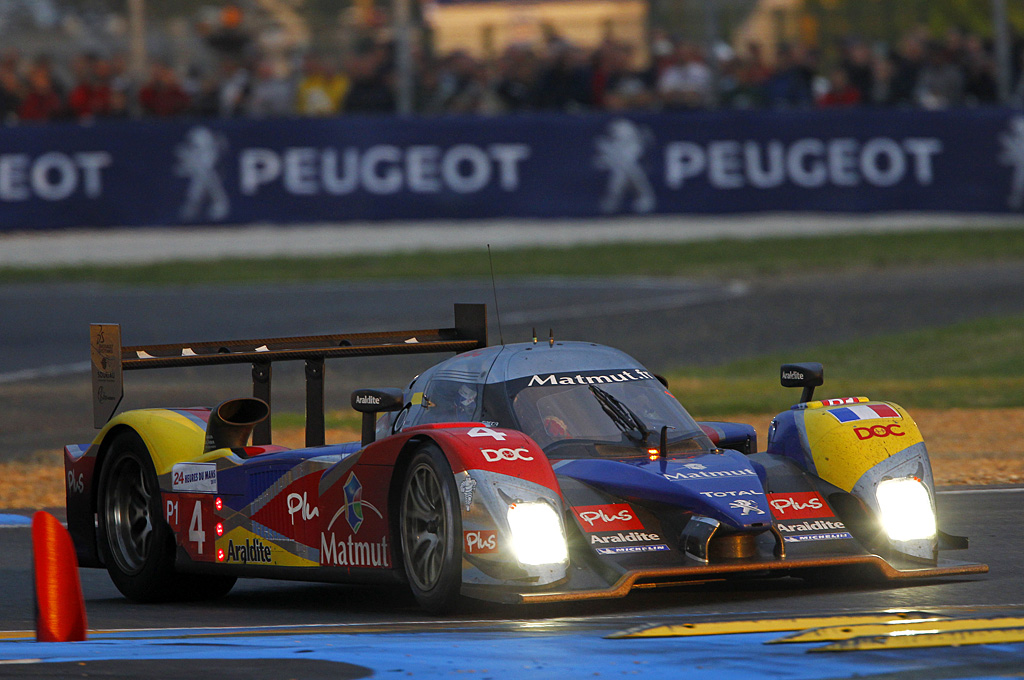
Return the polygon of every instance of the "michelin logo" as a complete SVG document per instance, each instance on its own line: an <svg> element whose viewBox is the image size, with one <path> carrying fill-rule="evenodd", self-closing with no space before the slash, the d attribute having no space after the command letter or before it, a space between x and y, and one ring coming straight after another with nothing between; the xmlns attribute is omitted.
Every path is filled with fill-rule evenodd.
<svg viewBox="0 0 1024 680"><path fill-rule="evenodd" d="M787 536L783 537L784 542L791 543L799 543L811 541L834 540L853 539L852 535L847 532L837 532L839 533L815 534L811 534Z"/></svg>
<svg viewBox="0 0 1024 680"><path fill-rule="evenodd" d="M635 553L666 551L670 548L665 544L655 544L653 545L638 545L610 547L601 547L596 549L597 554L602 555L607 555Z"/></svg>

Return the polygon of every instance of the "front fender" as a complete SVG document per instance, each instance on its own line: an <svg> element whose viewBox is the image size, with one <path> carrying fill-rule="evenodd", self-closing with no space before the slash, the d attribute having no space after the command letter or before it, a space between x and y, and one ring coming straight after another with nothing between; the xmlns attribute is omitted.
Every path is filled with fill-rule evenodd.
<svg viewBox="0 0 1024 680"><path fill-rule="evenodd" d="M785 456L831 484L857 497L878 516L880 511L876 493L879 483L887 479L913 477L927 488L933 516L935 512L934 486L930 462L923 438L916 424L907 411L896 403L871 401L864 398L805 403L780 415L774 421L767 452ZM935 559L936 538L917 540L892 547L900 552L927 559Z"/></svg>
<svg viewBox="0 0 1024 680"><path fill-rule="evenodd" d="M524 564L520 562L513 546L513 536L508 517L510 506L515 504L543 502L552 506L560 521L559 531L565 536L565 504L553 470L544 452L530 437L518 431L461 424L455 426L409 429L420 436L432 439L443 451L455 475L463 526L463 582L465 586L488 585L543 586L562 581L566 576L568 563Z"/></svg>

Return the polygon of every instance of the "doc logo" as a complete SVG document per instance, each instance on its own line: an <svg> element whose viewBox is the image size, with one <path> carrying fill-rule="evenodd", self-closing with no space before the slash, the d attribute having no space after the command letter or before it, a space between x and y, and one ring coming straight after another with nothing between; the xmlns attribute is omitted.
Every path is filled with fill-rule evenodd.
<svg viewBox="0 0 1024 680"><path fill-rule="evenodd" d="M487 554L496 552L498 548L497 543L497 532L493 530L464 531L464 549L467 554Z"/></svg>
<svg viewBox="0 0 1024 680"><path fill-rule="evenodd" d="M512 448L501 448L499 449L481 449L481 453L487 462L510 461L522 460L523 461L531 461L535 458L524 454L530 453L528 449L524 448L510 449Z"/></svg>
<svg viewBox="0 0 1024 680"><path fill-rule="evenodd" d="M900 437L905 436L906 433L899 429L900 425L899 422L887 425L876 425L869 427L855 427L854 431L859 440L865 440L877 437L882 438L893 436Z"/></svg>

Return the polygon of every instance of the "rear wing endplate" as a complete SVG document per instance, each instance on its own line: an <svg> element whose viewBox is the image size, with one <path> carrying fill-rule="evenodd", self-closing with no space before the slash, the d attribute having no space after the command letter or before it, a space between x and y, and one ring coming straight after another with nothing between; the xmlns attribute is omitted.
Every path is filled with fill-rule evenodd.
<svg viewBox="0 0 1024 680"><path fill-rule="evenodd" d="M450 352L460 353L487 346L486 306L482 304L454 304L454 327L447 328L221 341L122 347L119 324L90 324L90 335L94 427L101 428L113 416L123 398L123 372L131 370L250 363L252 367L253 396L271 404L272 363L283 361L304 361L306 381L306 446L315 446L324 444L324 401L323 380L325 359L339 358ZM268 417L256 427L253 436L254 445L271 444L271 425Z"/></svg>

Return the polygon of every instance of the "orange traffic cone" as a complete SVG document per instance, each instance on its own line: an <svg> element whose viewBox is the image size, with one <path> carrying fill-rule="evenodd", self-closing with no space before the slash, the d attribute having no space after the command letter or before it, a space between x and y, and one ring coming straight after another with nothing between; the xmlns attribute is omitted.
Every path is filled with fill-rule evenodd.
<svg viewBox="0 0 1024 680"><path fill-rule="evenodd" d="M86 639L86 614L75 552L69 533L53 515L40 510L32 516L32 535L34 566L37 642L53 642L82 641Z"/></svg>

